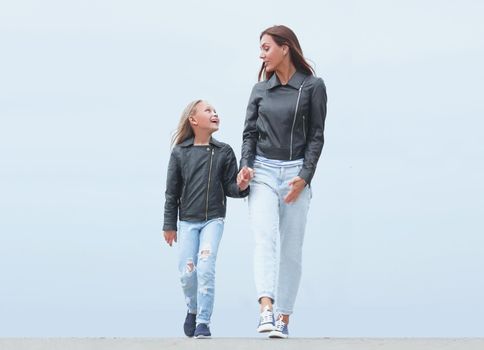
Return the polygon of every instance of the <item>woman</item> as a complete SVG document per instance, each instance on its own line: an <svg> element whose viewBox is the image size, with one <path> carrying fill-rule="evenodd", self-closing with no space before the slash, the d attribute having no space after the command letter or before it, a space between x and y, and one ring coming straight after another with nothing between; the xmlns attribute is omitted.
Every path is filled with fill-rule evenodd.
<svg viewBox="0 0 484 350"><path fill-rule="evenodd" d="M251 180L251 188L249 196L249 215L251 229L255 237L255 251L254 258L255 282L261 311L258 332L269 332L269 338L288 338L289 317L292 313L300 281L302 248L308 209L311 196L310 184L323 147L327 97L323 80L314 76L314 71L304 57L296 35L287 26L277 25L264 30L260 36L260 57L263 62L259 74L259 81L253 88L248 104L243 136L241 167L238 177L239 182ZM274 323L273 303L277 319Z"/></svg>

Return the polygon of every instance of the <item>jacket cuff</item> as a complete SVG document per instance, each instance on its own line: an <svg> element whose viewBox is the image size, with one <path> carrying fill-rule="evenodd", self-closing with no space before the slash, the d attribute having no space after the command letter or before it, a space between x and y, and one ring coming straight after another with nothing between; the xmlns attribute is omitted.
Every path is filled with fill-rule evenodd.
<svg viewBox="0 0 484 350"><path fill-rule="evenodd" d="M305 180L306 184L309 185L310 185L310 183L314 174L313 172L308 169L304 168L302 168L299 173L298 176Z"/></svg>
<svg viewBox="0 0 484 350"><path fill-rule="evenodd" d="M240 169L241 169L245 166L250 167L248 168L253 168L253 163L254 163L253 161L249 161L249 160L245 158L241 158L240 163Z"/></svg>
<svg viewBox="0 0 484 350"><path fill-rule="evenodd" d="M177 227L176 223L174 226L172 223L165 223L163 226L163 231L177 231Z"/></svg>
<svg viewBox="0 0 484 350"><path fill-rule="evenodd" d="M240 198L243 198L248 196L250 192L250 184L245 190L241 191L239 189L239 194Z"/></svg>

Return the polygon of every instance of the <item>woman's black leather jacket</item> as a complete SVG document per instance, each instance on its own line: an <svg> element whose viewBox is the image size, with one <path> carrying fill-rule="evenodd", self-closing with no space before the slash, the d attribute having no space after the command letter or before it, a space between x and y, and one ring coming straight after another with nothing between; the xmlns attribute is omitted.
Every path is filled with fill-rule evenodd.
<svg viewBox="0 0 484 350"><path fill-rule="evenodd" d="M322 79L296 71L286 85L282 85L275 74L268 80L257 83L253 88L248 104L243 135L242 153L240 166L252 167L256 154L272 159L283 160L289 160L304 159L303 166L299 174L309 185L314 174L324 143L324 129L326 114L327 97L325 85Z"/></svg>

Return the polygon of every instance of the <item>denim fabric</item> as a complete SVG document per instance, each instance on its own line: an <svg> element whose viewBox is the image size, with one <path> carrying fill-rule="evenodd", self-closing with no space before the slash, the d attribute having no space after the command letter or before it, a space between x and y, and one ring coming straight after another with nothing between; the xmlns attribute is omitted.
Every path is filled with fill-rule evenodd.
<svg viewBox="0 0 484 350"><path fill-rule="evenodd" d="M207 221L197 222L180 221L178 233L179 253L179 265L180 279L186 302L189 312L197 315L196 320L197 324L202 323L207 323L209 325L214 303L215 271L216 260L219 244L222 237L224 222L223 218L218 218Z"/></svg>
<svg viewBox="0 0 484 350"><path fill-rule="evenodd" d="M301 275L302 249L308 209L311 197L311 190L309 186L305 187L295 202L287 204L283 200L289 191L288 182L300 172L302 165L282 166L275 166L255 161L254 166L254 177L250 183L249 208L250 226L255 238L254 268L255 282L258 297L271 297L275 302L275 308L276 312L288 315L292 313L299 286Z"/></svg>

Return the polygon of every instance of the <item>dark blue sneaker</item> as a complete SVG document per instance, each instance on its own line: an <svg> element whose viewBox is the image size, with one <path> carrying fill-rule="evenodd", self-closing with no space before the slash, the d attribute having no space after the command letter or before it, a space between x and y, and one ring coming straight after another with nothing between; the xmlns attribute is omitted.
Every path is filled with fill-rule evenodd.
<svg viewBox="0 0 484 350"><path fill-rule="evenodd" d="M282 315L280 315L278 320L276 321L275 326L275 330L271 331L269 335L269 338L284 338L282 339L288 338L289 334L288 333L288 325L282 321Z"/></svg>
<svg viewBox="0 0 484 350"><path fill-rule="evenodd" d="M184 331L185 335L189 337L193 337L195 332L196 324L196 314L194 314L187 312L187 313L184 324Z"/></svg>
<svg viewBox="0 0 484 350"><path fill-rule="evenodd" d="M209 328L207 324L203 323L201 323L196 326L196 327L194 335L197 339L209 338L211 337L211 333Z"/></svg>

